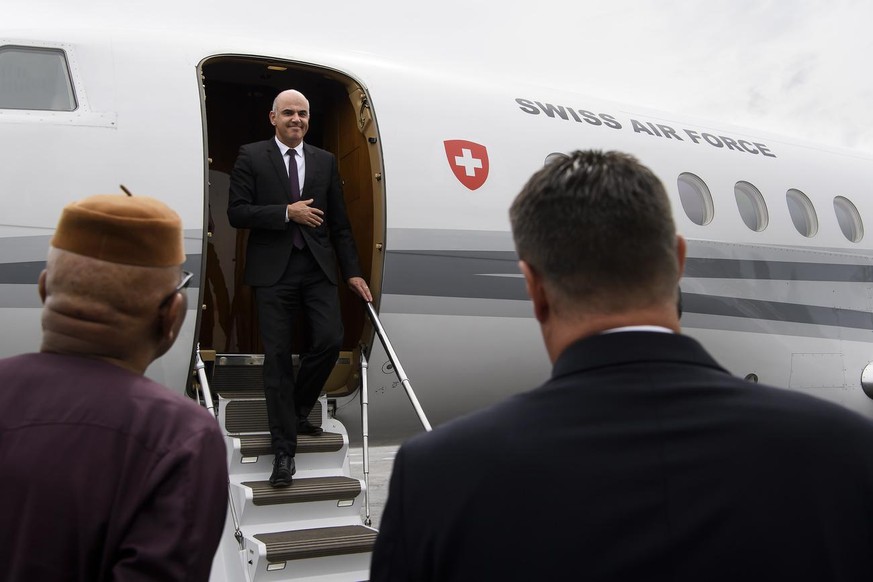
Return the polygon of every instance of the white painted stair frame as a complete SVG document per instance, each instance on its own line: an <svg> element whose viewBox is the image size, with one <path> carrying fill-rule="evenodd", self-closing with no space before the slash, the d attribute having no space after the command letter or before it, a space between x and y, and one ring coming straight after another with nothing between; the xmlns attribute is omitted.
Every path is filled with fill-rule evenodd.
<svg viewBox="0 0 873 582"><path fill-rule="evenodd" d="M229 508L222 538L213 565L210 582L253 582L305 580L322 582L368 580L371 552L295 560L277 564L268 564L266 557L266 545L254 538L255 534L326 527L361 525L361 501L365 486L361 481L361 493L353 500L333 500L260 506L253 505L252 490L240 484L245 481L262 481L268 479L272 468L273 455L261 455L255 460L248 458L243 462L238 435L226 435L230 481L230 498L240 522L244 548L241 550L234 536L234 521ZM337 452L300 453L295 457L297 471L293 479L334 476L351 477L348 454L349 440L345 427L335 419L328 418L326 398L321 396L322 428L327 432L342 434L343 447ZM219 398L219 419L223 429L226 425L226 407L230 400Z"/></svg>

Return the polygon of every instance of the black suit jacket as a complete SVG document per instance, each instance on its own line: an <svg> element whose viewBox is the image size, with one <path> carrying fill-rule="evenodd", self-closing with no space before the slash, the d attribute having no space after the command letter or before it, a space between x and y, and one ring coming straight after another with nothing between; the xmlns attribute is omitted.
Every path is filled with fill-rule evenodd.
<svg viewBox="0 0 873 582"><path fill-rule="evenodd" d="M267 286L275 284L284 272L293 248L291 223L285 221L287 205L291 203L291 193L286 164L274 138L241 146L230 180L228 218L233 227L250 229L246 258L245 283L252 286ZM328 152L304 143L306 171L300 198L314 200L312 206L324 211L324 222L316 228L300 226L307 246L331 282L337 284L337 261L345 279L362 275L343 197L342 186L335 157Z"/></svg>
<svg viewBox="0 0 873 582"><path fill-rule="evenodd" d="M592 337L573 344L557 361L551 379L541 387L407 441L398 452L372 563L372 580L587 580L600 581L873 580L873 422L841 407L798 393L749 383L730 376L690 337L650 332L625 332Z"/></svg>

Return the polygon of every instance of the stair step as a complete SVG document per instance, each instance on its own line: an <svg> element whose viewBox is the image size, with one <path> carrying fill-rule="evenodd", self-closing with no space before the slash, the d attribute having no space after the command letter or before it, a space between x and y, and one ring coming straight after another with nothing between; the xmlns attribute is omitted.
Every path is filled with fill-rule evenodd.
<svg viewBox="0 0 873 582"><path fill-rule="evenodd" d="M330 500L348 500L356 498L361 493L361 485L359 480L346 477L335 476L329 477L294 479L290 487L278 488L273 488L268 481L251 481L241 482L245 486L251 488L253 493L253 503L257 506Z"/></svg>
<svg viewBox="0 0 873 582"><path fill-rule="evenodd" d="M262 382L263 355L218 354L213 369L213 393L219 393L219 420L225 429L230 475L231 516L227 518L242 532L244 548L242 552L230 525L219 549L227 581L247 579L254 581L364 580L368 578L370 558L377 531L361 524L362 480L351 478L348 457L348 438L341 423L327 416L327 399L322 396L308 417L309 422L326 430L321 436L298 435L297 476L289 487L272 488L267 480L272 468L273 455Z"/></svg>
<svg viewBox="0 0 873 582"><path fill-rule="evenodd" d="M344 445L343 434L326 432L318 436L298 435L297 454L306 453L318 453L339 451ZM245 457L254 457L264 455L272 455L271 438L269 434L262 435L248 435L238 437L240 441L240 453Z"/></svg>
<svg viewBox="0 0 873 582"><path fill-rule="evenodd" d="M263 392L263 355L217 355L211 385L214 392L223 395L228 391L242 391Z"/></svg>
<svg viewBox="0 0 873 582"><path fill-rule="evenodd" d="M265 399L260 399L232 400L228 402L225 408L225 427L228 432L235 434L242 433L269 432L269 426L267 416ZM316 426L322 426L322 414L321 401L319 400L310 412L308 418L309 422Z"/></svg>
<svg viewBox="0 0 873 582"><path fill-rule="evenodd" d="M257 390L220 391L221 397L227 400L265 400L263 389L261 388Z"/></svg>
<svg viewBox="0 0 873 582"><path fill-rule="evenodd" d="M253 536L265 545L267 550L267 562L278 562L347 554L371 552L378 531L364 526L341 526L335 527L257 534Z"/></svg>

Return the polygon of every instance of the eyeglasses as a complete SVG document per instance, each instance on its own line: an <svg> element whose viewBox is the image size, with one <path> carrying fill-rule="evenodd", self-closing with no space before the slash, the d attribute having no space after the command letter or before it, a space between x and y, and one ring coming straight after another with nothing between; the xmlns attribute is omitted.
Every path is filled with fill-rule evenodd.
<svg viewBox="0 0 873 582"><path fill-rule="evenodd" d="M189 286L194 274L190 272L182 270L182 274L183 274L181 282L178 284L171 294L170 294L161 302L160 307L162 308L168 304L176 294L183 291Z"/></svg>

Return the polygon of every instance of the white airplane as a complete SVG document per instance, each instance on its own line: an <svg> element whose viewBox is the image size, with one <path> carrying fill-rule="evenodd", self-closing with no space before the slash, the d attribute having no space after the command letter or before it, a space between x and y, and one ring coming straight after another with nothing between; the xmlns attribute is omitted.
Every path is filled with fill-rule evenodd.
<svg viewBox="0 0 873 582"><path fill-rule="evenodd" d="M201 5L173 4L174 19L163 28L101 2L90 12L75 4L51 3L51 19L40 2L5 4L0 29L0 191L0 357L39 349L41 307L35 286L61 207L88 194L117 192L121 183L134 193L162 198L180 213L185 227L188 268L197 274L184 330L172 351L151 366L148 375L182 392L190 387L197 344L214 367L257 364L259 341L251 294L241 283L245 238L226 222L227 182L239 145L271 136L268 114L274 95L285 88L298 88L311 100L312 122L306 140L337 154L359 252L383 324L430 420L436 424L542 382L550 369L517 267L507 216L508 205L530 175L557 154L585 148L630 151L659 175L671 196L678 228L689 240L689 259L682 283L684 332L699 339L733 374L818 395L873 417L873 234L864 228L873 223L873 158L858 153L820 147L751 130L623 105L564 91L485 81L354 54L341 54L292 39L243 15L225 30L213 27L223 6L209 5L211 27L197 27ZM421 429L391 363L358 302L344 294L345 346L329 388L324 422L340 434L360 432L361 350L369 355L370 438L394 441ZM283 560L266 558L263 541L253 541L243 518L243 543L223 542L213 579L236 580L236 567L250 579L277 579ZM239 509L253 498L242 472L232 492ZM260 456L230 451L229 462L264 469ZM150 14L170 14L169 4L153 3ZM303 465L301 475L324 476L324 470Z"/></svg>

